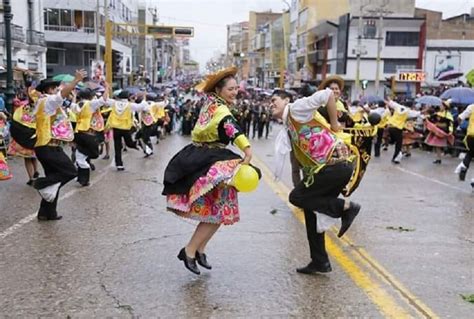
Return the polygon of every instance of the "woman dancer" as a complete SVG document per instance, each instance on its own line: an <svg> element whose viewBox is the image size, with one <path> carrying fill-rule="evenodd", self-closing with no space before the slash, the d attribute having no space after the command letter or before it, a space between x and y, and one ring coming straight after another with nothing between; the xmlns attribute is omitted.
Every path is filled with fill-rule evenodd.
<svg viewBox="0 0 474 319"><path fill-rule="evenodd" d="M185 147L172 158L165 171L163 195L167 195L167 208L180 216L196 220L199 222L191 239L185 247L178 253L178 258L183 261L186 268L196 274L201 274L196 262L201 266L207 269L212 269L206 258L205 250L206 246L221 224L230 225L239 221L239 211L237 199L237 190L227 183L232 177L241 163L248 164L252 157L251 145L228 108L235 102L238 89L238 85L234 76L238 72L236 67L225 69L209 76L198 88L209 95L209 102L201 109L197 123L192 132L192 143ZM235 144L245 155L243 162L240 156L225 147L230 143Z"/></svg>

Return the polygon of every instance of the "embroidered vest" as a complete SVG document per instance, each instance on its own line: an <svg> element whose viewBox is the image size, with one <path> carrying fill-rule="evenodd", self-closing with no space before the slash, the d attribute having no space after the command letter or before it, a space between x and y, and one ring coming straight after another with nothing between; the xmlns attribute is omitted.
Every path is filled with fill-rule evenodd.
<svg viewBox="0 0 474 319"><path fill-rule="evenodd" d="M316 112L314 118L310 121L306 123L300 123L295 120L289 114L288 121L288 125L289 133L293 148L294 153L296 158L310 178L325 166L337 162L351 160L350 155L350 151L345 142L329 129L326 120L320 114ZM311 184L307 182L307 187Z"/></svg>
<svg viewBox="0 0 474 319"><path fill-rule="evenodd" d="M408 119L408 112L403 112L395 111L391 118L390 118L388 122L391 126L396 128L400 130L403 130L404 127L407 119Z"/></svg>
<svg viewBox="0 0 474 319"><path fill-rule="evenodd" d="M160 106L157 102L156 104L152 105L151 110L152 115L156 121L165 117L165 111L164 107Z"/></svg>
<svg viewBox="0 0 474 319"><path fill-rule="evenodd" d="M218 99L217 101L213 102L202 108L200 112L199 117L194 128L192 132L192 141L200 143L208 143L215 142L219 141L218 127L223 118L227 116L232 115L227 106L222 102Z"/></svg>
<svg viewBox="0 0 474 319"><path fill-rule="evenodd" d="M24 105L26 106L21 106L16 109L13 115L13 119L14 121L23 125L30 128L36 129L36 118L34 112L34 108L29 105Z"/></svg>
<svg viewBox="0 0 474 319"><path fill-rule="evenodd" d="M44 110L46 102L46 98L39 101L39 106L36 115L36 129L37 141L34 147L44 146L48 144L52 139L67 142L73 141L74 137L74 132L70 121L62 108L58 107L55 114L51 116L45 113Z"/></svg>
<svg viewBox="0 0 474 319"><path fill-rule="evenodd" d="M81 132L88 131L91 129L97 132L100 132L104 130L104 120L99 108L93 114L90 105L90 101L86 101L83 105L80 112L77 117L77 121L76 132Z"/></svg>
<svg viewBox="0 0 474 319"><path fill-rule="evenodd" d="M150 126L156 122L156 121L152 113L148 111L142 111L140 115L142 121L145 126Z"/></svg>
<svg viewBox="0 0 474 319"><path fill-rule="evenodd" d="M132 112L131 107L129 102L121 113L118 112L116 107L115 106L113 107L110 115L107 122L107 127L112 128L122 129L125 130L129 130L132 128L133 122Z"/></svg>

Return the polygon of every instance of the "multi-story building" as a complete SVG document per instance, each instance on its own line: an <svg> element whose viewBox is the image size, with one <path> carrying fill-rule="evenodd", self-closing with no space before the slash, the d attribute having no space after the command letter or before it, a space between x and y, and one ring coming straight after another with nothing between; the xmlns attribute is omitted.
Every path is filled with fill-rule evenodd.
<svg viewBox="0 0 474 319"><path fill-rule="evenodd" d="M421 17L426 19L426 23L424 27L424 32L426 39L426 44L423 68L425 72L426 76L425 86L435 86L440 84L453 83L459 80L466 82L466 74L473 69L474 51L474 7L469 14L463 14L442 20L442 13L424 9L416 9L415 13L417 17Z"/></svg>
<svg viewBox="0 0 474 319"><path fill-rule="evenodd" d="M425 20L415 16L415 0L404 0L391 4L380 1L373 1L368 5L363 5L362 1L351 2L350 12L341 16L338 20L321 22L308 31L308 43L306 47L310 71L310 78L317 80L322 80L329 74L340 74L346 81L345 93L354 99L363 94L375 94L383 96L386 79L396 76L399 70L414 70L422 68L424 47L422 36L422 27ZM392 89L396 92L412 95L416 92L417 82L407 82L397 84ZM362 80L366 85L363 89L361 84Z"/></svg>
<svg viewBox="0 0 474 319"><path fill-rule="evenodd" d="M12 63L14 67L14 79L21 80L22 72L28 70L38 78L42 78L46 76L46 44L43 31L42 14L43 10L42 1L35 1L30 0L26 1L11 1L13 18L11 22L12 54ZM3 14L0 14L0 61L3 66L6 62L5 39L5 28L3 20ZM6 86L6 82L1 76L2 87Z"/></svg>
<svg viewBox="0 0 474 319"><path fill-rule="evenodd" d="M271 59L269 50L271 45L270 23L274 21L282 16L282 13L275 13L270 11L266 12L257 12L251 11L249 14L248 39L249 39L248 54L247 54L249 66L249 71L247 79L250 84L257 85L263 87L265 83L265 73L269 71L267 68L269 65Z"/></svg>
<svg viewBox="0 0 474 319"><path fill-rule="evenodd" d="M96 27L95 20L97 1L93 0L74 1L70 0L43 0L43 14L45 34L48 49L46 55L48 76L61 73L72 73L79 68L90 68L91 62L97 58L96 49ZM137 46L138 41L136 36L122 35L114 35L112 39L114 80L123 85L129 79L123 74L130 72L132 65L132 47ZM107 5L109 19L114 22L121 23L137 23L137 6L134 0L108 0ZM104 52L105 40L104 34L105 30L105 15L104 6L99 6L99 24L98 22L99 42L102 49L98 57L101 61ZM125 27L115 25L113 31L125 31Z"/></svg>
<svg viewBox="0 0 474 319"><path fill-rule="evenodd" d="M227 26L227 65L235 65L239 67L239 77L244 80L248 80L249 66L249 59L248 55L249 51L249 22L245 21L243 22L235 23Z"/></svg>

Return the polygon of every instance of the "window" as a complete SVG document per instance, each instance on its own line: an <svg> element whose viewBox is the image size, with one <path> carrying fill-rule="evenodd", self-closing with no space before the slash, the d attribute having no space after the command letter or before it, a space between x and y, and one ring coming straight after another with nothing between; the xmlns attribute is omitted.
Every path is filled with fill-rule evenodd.
<svg viewBox="0 0 474 319"><path fill-rule="evenodd" d="M59 24L59 10L57 9L47 9L47 15L48 17L46 21L47 21L47 25L53 25L58 26Z"/></svg>
<svg viewBox="0 0 474 319"><path fill-rule="evenodd" d="M417 64L417 60L415 59L384 59L384 73L388 74L392 74L397 72L397 69L416 69Z"/></svg>
<svg viewBox="0 0 474 319"><path fill-rule="evenodd" d="M47 64L59 64L59 60L61 51L56 49L48 48L46 54L46 60Z"/></svg>
<svg viewBox="0 0 474 319"><path fill-rule="evenodd" d="M324 38L317 41L316 46L316 50L324 50L325 48L326 43L326 39ZM333 38L331 35L328 39L328 50L332 49Z"/></svg>
<svg viewBox="0 0 474 319"><path fill-rule="evenodd" d="M68 49L66 53L66 65L71 66L83 66L83 53L81 50L73 49Z"/></svg>
<svg viewBox="0 0 474 319"><path fill-rule="evenodd" d="M61 10L60 17L61 15L61 20L60 25L63 26L72 26L72 11L70 10Z"/></svg>
<svg viewBox="0 0 474 319"><path fill-rule="evenodd" d="M94 28L95 24L95 13L92 11L84 11L84 27L89 28Z"/></svg>
<svg viewBox="0 0 474 319"><path fill-rule="evenodd" d="M390 31L386 33L386 46L419 46L419 32L392 32Z"/></svg>
<svg viewBox="0 0 474 319"><path fill-rule="evenodd" d="M305 9L299 13L298 22L298 27L305 27L307 23L308 11L308 9Z"/></svg>

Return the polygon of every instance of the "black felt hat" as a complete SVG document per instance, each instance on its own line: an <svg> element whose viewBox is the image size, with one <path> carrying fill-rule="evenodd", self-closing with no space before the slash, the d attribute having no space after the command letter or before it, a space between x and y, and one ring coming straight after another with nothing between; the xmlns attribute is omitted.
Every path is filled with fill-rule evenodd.
<svg viewBox="0 0 474 319"><path fill-rule="evenodd" d="M59 86L61 82L62 81L55 81L51 79L45 79L40 82L40 83L35 89L35 90L40 92L43 93L49 88L54 87L54 88Z"/></svg>

